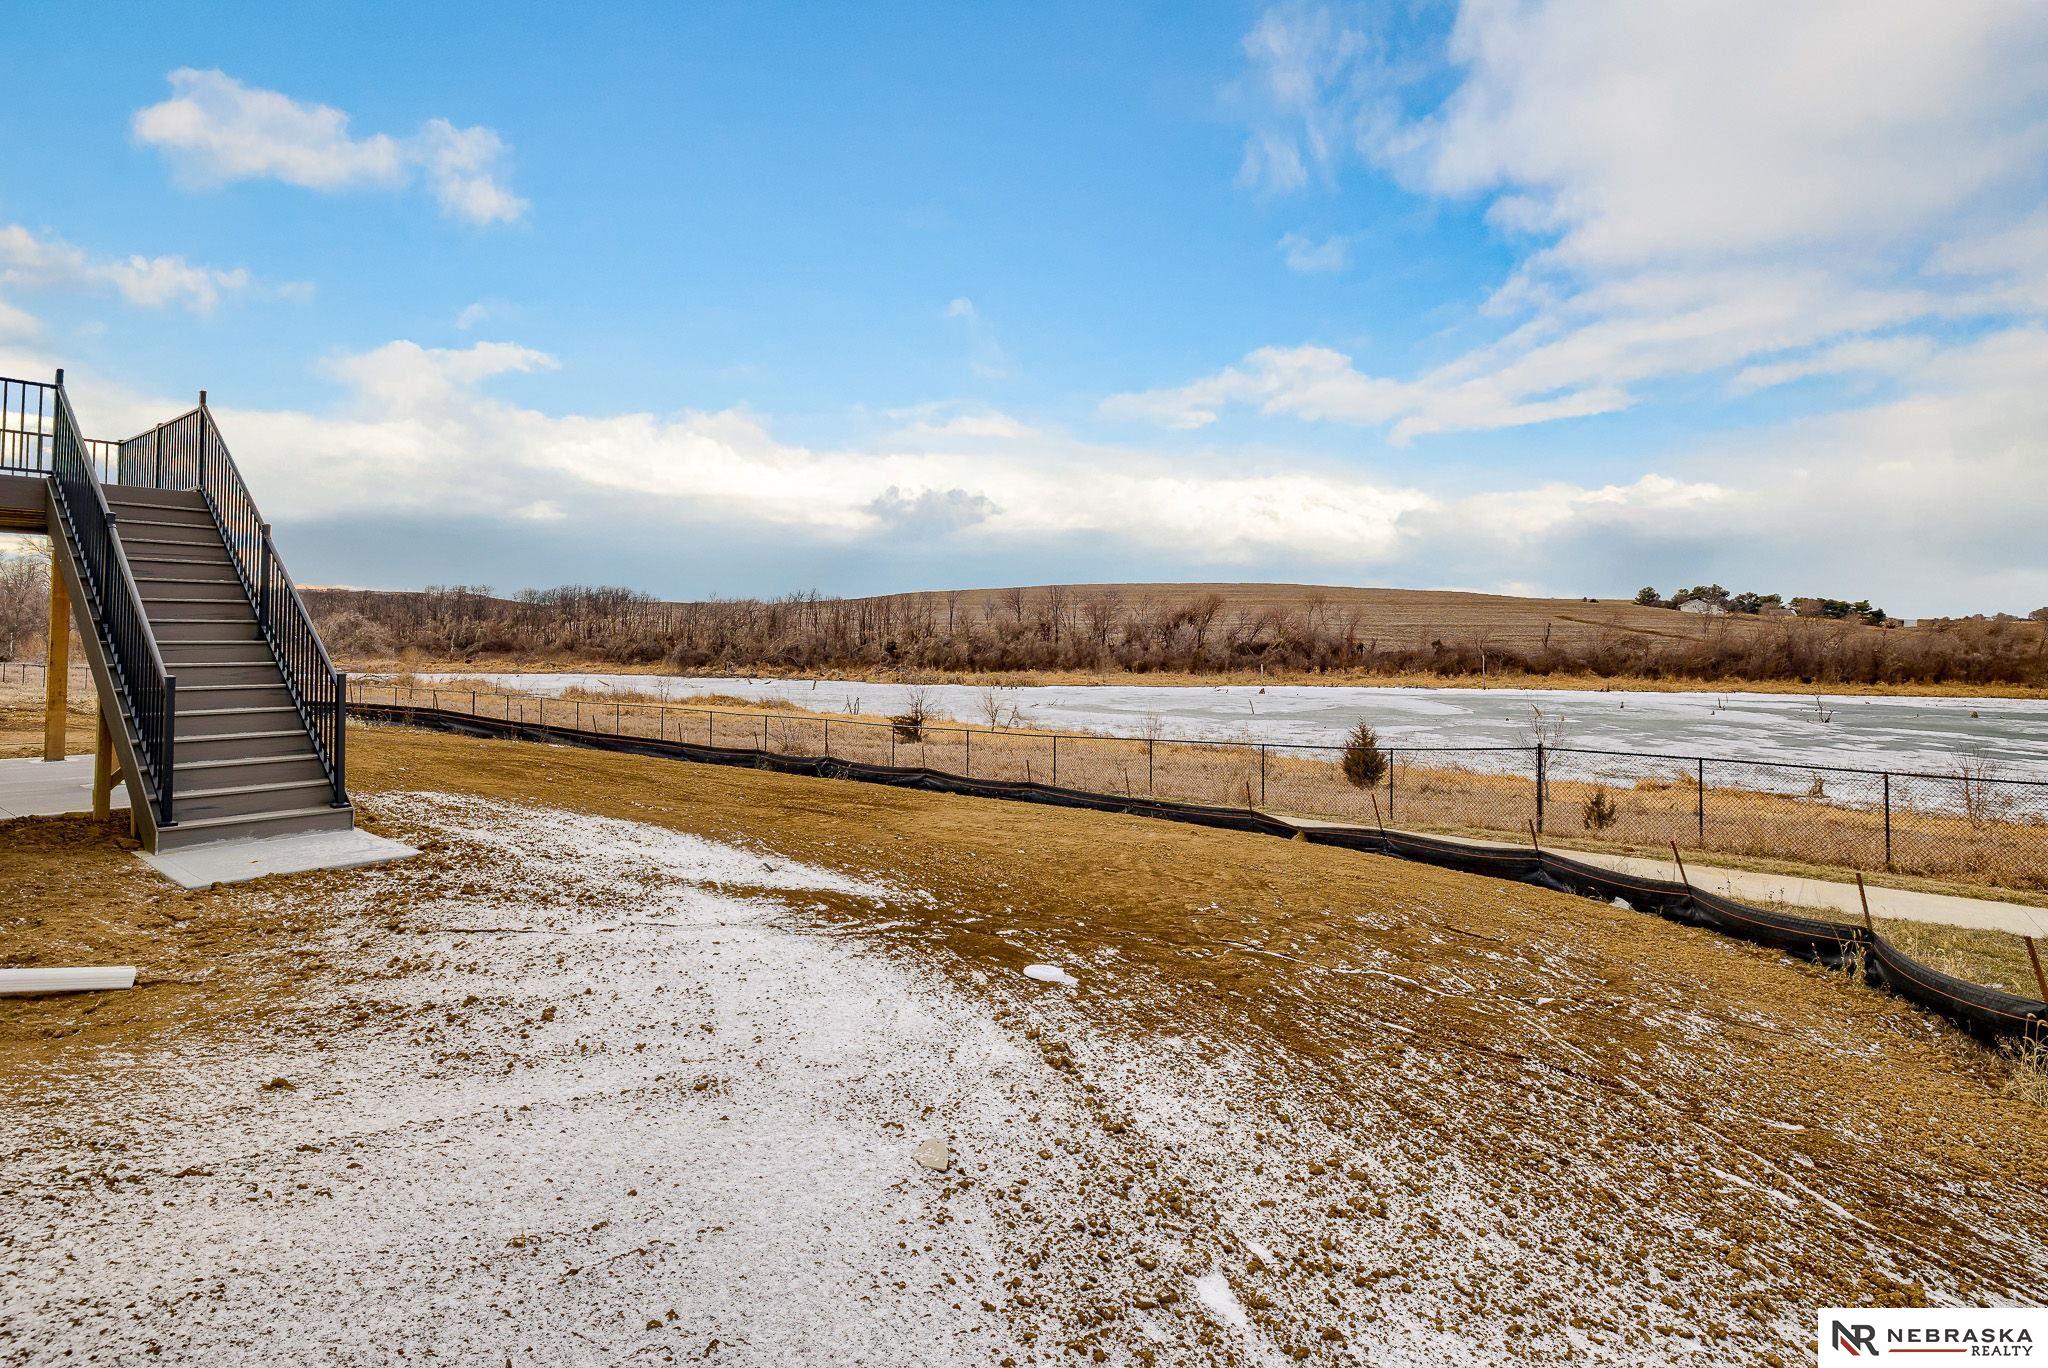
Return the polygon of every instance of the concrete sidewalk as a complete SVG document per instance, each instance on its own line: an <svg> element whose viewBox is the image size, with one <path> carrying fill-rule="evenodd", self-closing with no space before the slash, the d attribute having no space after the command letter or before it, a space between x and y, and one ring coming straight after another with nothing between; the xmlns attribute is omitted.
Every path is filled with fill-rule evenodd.
<svg viewBox="0 0 2048 1368"><path fill-rule="evenodd" d="M2007 932L2048 940L2048 909L2019 903L1977 899L1869 884L1867 889L1872 916ZM1764 902L1835 912L1860 921L1863 910L1855 884L1794 875L1723 868L1686 859L1685 872L1694 888L1753 903ZM1679 882L1679 868L1670 860L1587 851L1559 846L1553 850L1561 856L1639 878ZM1267 811L1267 815L1306 830L1343 828L1348 825ZM1414 833L1484 849L1527 849L1526 844L1494 842L1429 833Z"/></svg>
<svg viewBox="0 0 2048 1368"><path fill-rule="evenodd" d="M262 838L218 841L155 854L137 851L135 856L167 879L189 889L242 882L270 875L362 867L410 857L418 852L409 846L357 829ZM33 758L0 760L0 821L20 817L84 815L91 812L92 756L86 755L52 763ZM114 810L124 811L129 803L124 786L117 785L111 794Z"/></svg>
<svg viewBox="0 0 2048 1368"><path fill-rule="evenodd" d="M91 813L93 757L89 754L54 762L33 758L0 760L0 819L31 816L55 816ZM129 802L124 786L116 785L112 794L112 807L125 810Z"/></svg>

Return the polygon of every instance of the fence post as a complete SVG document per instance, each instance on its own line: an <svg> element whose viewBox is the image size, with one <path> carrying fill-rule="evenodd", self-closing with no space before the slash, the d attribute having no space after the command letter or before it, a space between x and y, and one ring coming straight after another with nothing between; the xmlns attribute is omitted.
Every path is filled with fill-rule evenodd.
<svg viewBox="0 0 2048 1368"><path fill-rule="evenodd" d="M1059 736L1056 732L1052 738L1052 751L1051 784L1057 786L1058 778Z"/></svg>
<svg viewBox="0 0 2048 1368"><path fill-rule="evenodd" d="M1154 758L1155 738L1147 737L1148 796L1156 796L1156 789L1154 779Z"/></svg>
<svg viewBox="0 0 2048 1368"><path fill-rule="evenodd" d="M1698 759L1697 784L1697 827L1699 844L1705 846L1705 795L1706 791L1705 774L1705 761L1702 756Z"/></svg>
<svg viewBox="0 0 2048 1368"><path fill-rule="evenodd" d="M1891 791L1891 775L1887 770L1882 777L1882 796L1885 866L1888 871L1893 870Z"/></svg>
<svg viewBox="0 0 2048 1368"><path fill-rule="evenodd" d="M1267 746L1262 743L1259 747L1260 771L1260 805L1264 805L1266 801L1267 777Z"/></svg>
<svg viewBox="0 0 2048 1368"><path fill-rule="evenodd" d="M1545 816L1547 777L1546 750L1544 743L1538 740L1535 750L1535 826L1538 831L1545 830Z"/></svg>
<svg viewBox="0 0 2048 1368"><path fill-rule="evenodd" d="M2048 973L2044 973L2043 965L2036 948L2034 937L2025 935L2024 939L2037 983L2037 987L2044 1001L2048 1001Z"/></svg>
<svg viewBox="0 0 2048 1368"><path fill-rule="evenodd" d="M274 554L271 539L271 529L268 523L259 524L260 549L258 578L259 582L259 615L267 630L270 619L269 602L272 558Z"/></svg>
<svg viewBox="0 0 2048 1368"><path fill-rule="evenodd" d="M761 717L761 741L760 748L765 753L768 748L768 719L765 712Z"/></svg>
<svg viewBox="0 0 2048 1368"><path fill-rule="evenodd" d="M965 728L965 776L971 778L972 772L972 726Z"/></svg>
<svg viewBox="0 0 2048 1368"><path fill-rule="evenodd" d="M1391 820L1395 814L1395 773L1398 761L1398 752L1390 749L1387 753L1387 798L1386 817Z"/></svg>
<svg viewBox="0 0 2048 1368"><path fill-rule="evenodd" d="M829 717L823 720L823 753L826 758L830 758L829 727Z"/></svg>

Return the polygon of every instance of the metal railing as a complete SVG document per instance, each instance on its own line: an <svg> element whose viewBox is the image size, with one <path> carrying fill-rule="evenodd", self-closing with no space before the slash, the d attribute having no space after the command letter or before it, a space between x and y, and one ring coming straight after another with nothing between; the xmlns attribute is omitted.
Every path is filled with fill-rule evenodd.
<svg viewBox="0 0 2048 1368"><path fill-rule="evenodd" d="M145 784L154 793L159 826L174 824L176 678L165 668L138 589L116 530L116 517L105 500L100 472L85 440L81 438L64 389L61 369L49 395L48 473L53 482L62 532L72 549L92 619L96 625L123 709L132 729Z"/></svg>
<svg viewBox="0 0 2048 1368"><path fill-rule="evenodd" d="M57 406L55 384L0 377L0 473L50 475L52 468ZM104 439L77 438L88 464L102 481L110 479L117 463L119 443Z"/></svg>
<svg viewBox="0 0 2048 1368"><path fill-rule="evenodd" d="M264 521L211 415L202 390L197 408L118 443L118 483L166 490L196 490L204 496L263 635L278 661L285 683L329 778L334 805L346 804L345 674L335 669L295 585L275 553L269 524Z"/></svg>

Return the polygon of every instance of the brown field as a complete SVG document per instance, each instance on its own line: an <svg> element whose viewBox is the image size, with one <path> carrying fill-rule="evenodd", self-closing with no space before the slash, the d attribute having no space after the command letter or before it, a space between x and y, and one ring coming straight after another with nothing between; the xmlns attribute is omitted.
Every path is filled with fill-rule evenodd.
<svg viewBox="0 0 2048 1368"><path fill-rule="evenodd" d="M1745 634L1765 630L1781 619L1733 615L1717 618L1637 605L1630 600L1522 597L1461 591L1260 583L1122 583L920 592L893 597L976 618L1001 617L1022 594L1025 613L1057 589L1081 604L1110 595L1121 604L1182 602L1212 595L1221 601L1222 616L1314 615L1319 622L1347 628L1389 650L1425 649L1438 640L1527 653L1546 647L1579 647L1619 635L1675 641L1705 640L1717 634Z"/></svg>
<svg viewBox="0 0 2048 1368"><path fill-rule="evenodd" d="M1391 794L1383 783L1366 792L1345 782L1332 753L1325 758L1272 748L1061 734L1026 728L969 728L953 722L928 726L917 740L874 718L807 712L781 701L769 708L738 699L671 705L612 692L547 699L449 683L436 686L399 679L358 684L356 698L440 707L732 747L749 747L879 764L911 764L986 779L1043 783L1128 796L1149 796L1440 833L1526 841L1536 816L1533 778L1396 761ZM1844 879L1861 870L1875 883L2048 905L2048 812L1980 812L1977 819L1934 809L1902 783L1894 791L1890 868L1885 867L1885 819L1851 776L1838 776L1817 797L1722 786L1711 767L1703 822L1696 776L1646 761L1641 776L1627 786L1572 779L1564 756L1553 759L1541 838L1554 847L1664 856L1671 841L1729 866ZM1590 830L1585 807L1598 790L1615 809L1607 825Z"/></svg>
<svg viewBox="0 0 2048 1368"><path fill-rule="evenodd" d="M125 1344L183 1362L244 1352L288 1326L295 1352L336 1347L365 1318L407 1358L794 1361L756 1259L704 1182L740 1155L746 1193L833 1191L854 1159L779 1145L747 1112L803 1018L718 1012L716 994L741 991L718 938L745 946L765 931L642 920L668 875L634 866L609 879L545 846L576 814L728 843L886 884L885 896L794 895L772 908L777 932L867 965L872 992L901 975L977 1013L1011 1062L990 1076L980 1045L891 1090L839 1063L860 1038L818 1040L789 1072L827 1075L836 1119L863 1148L898 1156L932 1130L955 1137L956 1172L931 1176L899 1157L902 1222L850 1264L814 1257L787 1296L895 1326L898 1354L942 1356L923 1311L981 1361L1256 1362L1432 1361L1477 1351L1505 1361L1631 1363L1675 1353L1778 1366L1807 1360L1815 1306L2030 1301L2048 1277L2048 1142L2035 1077L1899 1001L1717 936L1587 900L1339 850L1156 822L559 748L355 726L352 785L374 824L426 852L392 867L173 894L85 822L18 822L0 836L0 963L137 962L137 990L0 1005L0 1338L92 1355ZM876 1019L889 1058L920 1051L925 1017ZM1080 986L1050 991L1017 973L1031 961L1071 965ZM1206 1309L1201 1281L1226 1285L1244 1314L1240 1329ZM463 834L465 812L520 841Z"/></svg>

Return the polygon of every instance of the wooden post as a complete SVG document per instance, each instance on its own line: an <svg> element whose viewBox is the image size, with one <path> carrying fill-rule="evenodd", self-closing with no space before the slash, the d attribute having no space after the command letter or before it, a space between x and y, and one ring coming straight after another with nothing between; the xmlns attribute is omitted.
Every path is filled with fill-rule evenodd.
<svg viewBox="0 0 2048 1368"><path fill-rule="evenodd" d="M1675 840L1670 842L1670 848L1679 871L1681 880L1689 896L1692 892L1690 882Z"/></svg>
<svg viewBox="0 0 2048 1368"><path fill-rule="evenodd" d="M66 758L66 732L70 649L71 606L61 566L53 555L50 568L49 618L46 637L44 761L60 761Z"/></svg>
<svg viewBox="0 0 2048 1368"><path fill-rule="evenodd" d="M2037 982L2037 986L2043 1001L2048 1001L2048 973L2044 973L2043 965L2036 948L2035 939L2031 936L2023 937Z"/></svg>
<svg viewBox="0 0 2048 1368"><path fill-rule="evenodd" d="M115 774L113 760L113 743L105 707L96 710L97 717L92 798L93 819L102 823L111 816L111 791Z"/></svg>
<svg viewBox="0 0 2048 1368"><path fill-rule="evenodd" d="M1870 911L1864 879L1859 869L1856 874L1856 880L1863 917L1867 931L1875 935L1874 925Z"/></svg>

